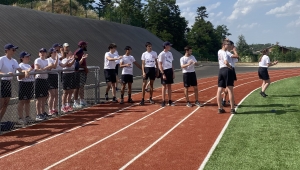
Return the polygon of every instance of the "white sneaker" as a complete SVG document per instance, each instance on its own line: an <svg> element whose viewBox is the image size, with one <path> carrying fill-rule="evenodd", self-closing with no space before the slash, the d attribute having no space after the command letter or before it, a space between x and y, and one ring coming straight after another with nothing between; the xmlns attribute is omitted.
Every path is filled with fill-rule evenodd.
<svg viewBox="0 0 300 170"><path fill-rule="evenodd" d="M23 125L25 123L23 119L21 118L20 118L17 123Z"/></svg>
<svg viewBox="0 0 300 170"><path fill-rule="evenodd" d="M81 100L80 103L81 106L84 107L88 105L86 101L85 100Z"/></svg>
<svg viewBox="0 0 300 170"><path fill-rule="evenodd" d="M75 102L73 105L73 109L79 109L83 107L79 104Z"/></svg>

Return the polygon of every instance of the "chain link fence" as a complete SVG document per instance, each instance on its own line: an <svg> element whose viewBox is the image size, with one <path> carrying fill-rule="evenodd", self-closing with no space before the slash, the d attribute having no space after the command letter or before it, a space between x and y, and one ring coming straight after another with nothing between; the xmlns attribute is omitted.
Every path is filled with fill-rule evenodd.
<svg viewBox="0 0 300 170"><path fill-rule="evenodd" d="M81 70L71 73L67 75L60 70L59 71L37 72L32 72L28 78L24 78L24 73L18 73L11 75L0 75L0 85L1 89L0 98L0 124L1 122L0 134L6 132L27 126L49 119L71 113L76 110L79 110L85 107L94 105L100 103L100 68L96 66L88 66L89 71L87 74ZM74 89L79 88L78 97L78 102L75 102ZM69 100L63 95L69 94ZM62 109L67 106L68 110ZM80 84L77 86L73 84Z"/></svg>

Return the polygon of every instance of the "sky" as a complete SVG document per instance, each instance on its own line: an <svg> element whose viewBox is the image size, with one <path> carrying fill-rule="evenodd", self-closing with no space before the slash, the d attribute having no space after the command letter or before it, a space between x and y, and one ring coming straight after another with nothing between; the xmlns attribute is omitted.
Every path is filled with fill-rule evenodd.
<svg viewBox="0 0 300 170"><path fill-rule="evenodd" d="M232 35L227 37L234 42L237 42L239 35L244 35L245 39L248 44L262 44L279 42L279 45L295 47L300 48L300 0L221 0L177 0L176 2L180 9L182 15L189 22L189 26L193 25L196 14L197 7L205 6L209 15L206 20L210 21L215 27L218 25L226 25Z"/></svg>

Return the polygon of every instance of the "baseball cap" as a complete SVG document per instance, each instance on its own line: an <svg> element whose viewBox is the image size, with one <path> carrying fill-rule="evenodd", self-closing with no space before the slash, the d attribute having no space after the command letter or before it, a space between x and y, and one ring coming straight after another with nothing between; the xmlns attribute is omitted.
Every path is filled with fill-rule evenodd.
<svg viewBox="0 0 300 170"><path fill-rule="evenodd" d="M26 56L30 56L32 55L24 51L23 51L19 54L20 58L24 58Z"/></svg>
<svg viewBox="0 0 300 170"><path fill-rule="evenodd" d="M68 47L70 45L68 43L64 43L63 46L64 47Z"/></svg>
<svg viewBox="0 0 300 170"><path fill-rule="evenodd" d="M41 52L47 52L47 49L43 48L42 48L38 51Z"/></svg>
<svg viewBox="0 0 300 170"><path fill-rule="evenodd" d="M56 43L52 45L52 48L55 48L60 46L60 44L58 43Z"/></svg>
<svg viewBox="0 0 300 170"><path fill-rule="evenodd" d="M79 41L81 42L78 42L78 46L87 45L87 42L83 41Z"/></svg>
<svg viewBox="0 0 300 170"><path fill-rule="evenodd" d="M169 42L167 41L163 43L163 46L171 46L174 45Z"/></svg>
<svg viewBox="0 0 300 170"><path fill-rule="evenodd" d="M5 51L6 50L12 49L10 48L18 49L18 47L13 45L13 44L8 43L8 45L7 43L4 47Z"/></svg>
<svg viewBox="0 0 300 170"><path fill-rule="evenodd" d="M51 53L57 50L54 49L56 48L50 48L49 51Z"/></svg>

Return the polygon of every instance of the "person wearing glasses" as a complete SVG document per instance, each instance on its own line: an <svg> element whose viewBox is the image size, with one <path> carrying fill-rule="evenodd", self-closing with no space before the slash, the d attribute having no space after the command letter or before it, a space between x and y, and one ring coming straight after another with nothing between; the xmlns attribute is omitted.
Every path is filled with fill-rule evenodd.
<svg viewBox="0 0 300 170"><path fill-rule="evenodd" d="M11 91L12 91L11 86L11 81L13 78L13 72L14 74L16 70L20 72L24 72L25 73L25 77L28 77L29 76L29 72L27 70L23 70L19 67L18 63L13 57L15 53L16 49L18 49L18 47L13 45L9 43L4 46L5 54L4 56L0 57L0 74L3 75L12 75L8 77L2 77L1 79L0 108L0 121L1 121L6 111L7 107L9 103L10 98L12 94Z"/></svg>
<svg viewBox="0 0 300 170"><path fill-rule="evenodd" d="M228 50L230 45L230 41L228 40L223 40L222 47L218 52L219 69L218 82L217 99L218 109L218 113L225 113L225 111L223 108L222 102L222 98L221 94L223 90L223 89L227 88L228 93L229 95L229 99L230 101L234 101L233 89L234 83L234 74L232 66L230 64L230 60L231 62L229 55L227 55L226 51ZM230 102L231 108L231 113L234 114L235 112L234 106L234 102ZM237 54L234 48L233 51L236 55L238 55Z"/></svg>

